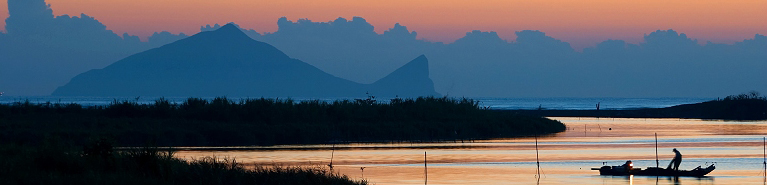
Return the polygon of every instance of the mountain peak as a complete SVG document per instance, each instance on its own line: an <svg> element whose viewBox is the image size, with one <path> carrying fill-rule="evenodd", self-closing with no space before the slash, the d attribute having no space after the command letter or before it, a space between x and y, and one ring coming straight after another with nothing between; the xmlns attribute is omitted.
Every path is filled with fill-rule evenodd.
<svg viewBox="0 0 767 185"><path fill-rule="evenodd" d="M226 32L231 31L238 31L242 32L241 31L234 23L229 23L225 25L216 30L217 31L222 31Z"/></svg>
<svg viewBox="0 0 767 185"><path fill-rule="evenodd" d="M238 36L242 36L247 37L247 35L238 27L234 24L233 23L229 23L225 25L214 31L211 32L216 34L214 35L221 35Z"/></svg>
<svg viewBox="0 0 767 185"><path fill-rule="evenodd" d="M396 95L401 96L406 96L439 95L434 89L433 82L429 77L429 66L427 57L425 55L421 55L396 70L385 77L375 82L373 85L379 95L388 96L392 96Z"/></svg>
<svg viewBox="0 0 767 185"><path fill-rule="evenodd" d="M428 60L425 55L421 55L396 70L383 79L382 80L389 78L403 77L407 76L419 78L429 78L429 71Z"/></svg>
<svg viewBox="0 0 767 185"><path fill-rule="evenodd" d="M204 31L185 39L183 39L168 45L188 45L186 46L179 46L177 47L200 46L204 46L214 44L219 44L228 45L225 47L232 47L238 49L253 49L260 50L252 47L253 44L258 45L260 49L267 48L271 52L276 52L283 53L270 45L254 40L248 36L236 25L232 23L229 23L213 31ZM265 50L261 50L259 51L266 52Z"/></svg>

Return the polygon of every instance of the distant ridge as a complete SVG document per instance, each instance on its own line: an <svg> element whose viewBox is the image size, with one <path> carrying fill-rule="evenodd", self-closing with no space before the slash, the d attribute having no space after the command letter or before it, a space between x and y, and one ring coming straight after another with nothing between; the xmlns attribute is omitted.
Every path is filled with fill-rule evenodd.
<svg viewBox="0 0 767 185"><path fill-rule="evenodd" d="M266 43L253 40L232 24L228 24L214 31L203 32L167 45L130 56L102 69L91 70L76 76L67 84L56 89L52 95L61 96L240 96L263 97L356 97L363 96L367 92L377 96L418 96L439 95L434 89L432 81L429 77L428 60L422 55L374 84L361 84L336 77L302 61L291 58L281 51Z"/></svg>

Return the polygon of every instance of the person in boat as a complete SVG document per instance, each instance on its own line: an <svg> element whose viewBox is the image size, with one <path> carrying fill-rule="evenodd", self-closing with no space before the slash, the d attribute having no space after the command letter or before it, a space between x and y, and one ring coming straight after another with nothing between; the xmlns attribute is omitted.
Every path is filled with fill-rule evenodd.
<svg viewBox="0 0 767 185"><path fill-rule="evenodd" d="M633 168L633 162L630 160L627 161L627 162L620 166L627 172L630 172Z"/></svg>
<svg viewBox="0 0 767 185"><path fill-rule="evenodd" d="M682 160L682 156L680 152L675 148L672 150L675 154L675 156L670 163L667 168L668 169L672 169L676 171L678 171L679 165L680 165ZM673 164L673 169L672 167Z"/></svg>

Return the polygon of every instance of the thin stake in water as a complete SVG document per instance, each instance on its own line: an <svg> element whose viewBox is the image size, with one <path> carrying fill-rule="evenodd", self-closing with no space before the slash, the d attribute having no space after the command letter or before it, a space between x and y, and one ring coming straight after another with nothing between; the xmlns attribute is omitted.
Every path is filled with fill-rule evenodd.
<svg viewBox="0 0 767 185"><path fill-rule="evenodd" d="M335 148L335 144L332 145L332 150L331 159L329 165L328 165L332 173L333 169L333 161Z"/></svg>
<svg viewBox="0 0 767 185"><path fill-rule="evenodd" d="M655 148L656 152L655 150L656 156L656 168L659 168L659 164L658 149L658 144L657 133L655 133Z"/></svg>
<svg viewBox="0 0 767 185"><path fill-rule="evenodd" d="M536 155L537 172L537 177L539 180L541 176L540 173L540 165L539 158L538 143L537 134L536 132L535 139Z"/></svg>
<svg viewBox="0 0 767 185"><path fill-rule="evenodd" d="M427 163L427 159L426 150L424 153L424 167L425 181L425 185L428 183L428 172Z"/></svg>
<svg viewBox="0 0 767 185"><path fill-rule="evenodd" d="M656 156L656 168L659 168L659 164L658 149L658 144L657 133L655 133L655 148L656 152L655 150ZM658 183L659 179L659 171L660 170L656 169L656 184Z"/></svg>

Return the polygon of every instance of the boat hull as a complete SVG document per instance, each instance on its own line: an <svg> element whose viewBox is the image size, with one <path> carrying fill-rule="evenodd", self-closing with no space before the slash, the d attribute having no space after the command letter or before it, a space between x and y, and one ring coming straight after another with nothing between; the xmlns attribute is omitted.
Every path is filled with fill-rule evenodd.
<svg viewBox="0 0 767 185"><path fill-rule="evenodd" d="M624 176L630 175L643 176L666 176L689 177L701 177L705 176L717 168L713 164L705 168L698 167L692 170L674 170L662 168L650 167L643 170L639 169L635 169L627 170L618 166L604 166L599 169L601 175Z"/></svg>

